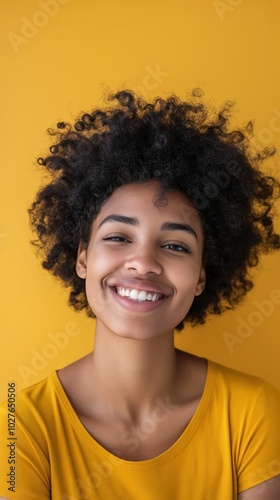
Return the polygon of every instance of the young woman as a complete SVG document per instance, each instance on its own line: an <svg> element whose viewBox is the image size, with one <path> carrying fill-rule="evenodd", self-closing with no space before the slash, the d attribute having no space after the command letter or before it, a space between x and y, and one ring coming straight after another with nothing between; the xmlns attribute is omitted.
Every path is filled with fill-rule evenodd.
<svg viewBox="0 0 280 500"><path fill-rule="evenodd" d="M259 378L243 374L208 360L174 349L174 329L181 330L185 324L203 324L208 314L218 314L238 304L253 286L249 273L262 252L280 249L280 236L274 232L271 210L273 202L279 194L279 182L261 173L260 164L272 151L253 152L250 147L251 123L243 130L229 130L230 102L218 114L207 109L196 92L187 103L173 96L148 103L128 91L122 91L111 97L116 103L83 115L73 126L59 122L49 157L38 159L53 177L39 192L29 212L43 258L43 266L70 287L69 304L96 317L95 346L93 352L19 393L17 399L16 428L15 485L8 476L6 443L7 404L2 405L2 424L0 498L26 500L130 499L169 500L280 500L280 395L274 388Z"/></svg>

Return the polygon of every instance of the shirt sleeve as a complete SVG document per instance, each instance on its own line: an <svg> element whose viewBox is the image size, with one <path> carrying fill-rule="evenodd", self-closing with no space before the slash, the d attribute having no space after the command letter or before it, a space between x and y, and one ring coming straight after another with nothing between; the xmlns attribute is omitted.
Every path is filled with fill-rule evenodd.
<svg viewBox="0 0 280 500"><path fill-rule="evenodd" d="M23 500L23 499L34 500L50 500L49 464L45 453L40 444L40 436L34 434L34 426L32 420L24 423L18 415L8 412L7 403L3 403L0 407L0 495L10 499ZM13 423L15 418L16 425L14 429Z"/></svg>
<svg viewBox="0 0 280 500"><path fill-rule="evenodd" d="M239 493L280 474L280 394L277 390L267 383L263 382L251 411L248 419L243 429L242 444L240 448L240 460L238 466L238 475Z"/></svg>

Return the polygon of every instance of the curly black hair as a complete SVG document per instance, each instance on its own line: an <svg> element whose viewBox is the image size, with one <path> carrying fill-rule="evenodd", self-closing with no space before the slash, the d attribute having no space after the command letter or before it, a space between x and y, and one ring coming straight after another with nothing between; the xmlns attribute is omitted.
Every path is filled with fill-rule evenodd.
<svg viewBox="0 0 280 500"><path fill-rule="evenodd" d="M55 139L48 156L37 160L51 176L46 185L41 188L29 210L31 226L38 236L32 243L37 246L43 260L42 265L71 289L68 303L77 310L85 308L89 316L94 316L88 304L85 291L85 281L78 276L75 270L77 251L80 242L87 246L90 236L92 223L108 198L119 186L135 182L147 182L153 179L160 181L162 196L171 189L176 189L185 195L199 212L204 232L203 262L206 270L207 282L204 292L195 298L185 320L193 325L204 323L207 314L217 314L238 304L253 285L250 269L258 264L260 255L269 251L280 248L280 235L276 233L273 224L273 203L280 195L280 184L277 179L261 172L260 167L264 160L275 153L275 147L252 149L250 140L253 135L253 126L251 121L242 129L230 130L230 120L233 103L228 100L218 112L205 104L200 89L194 89L186 102L173 94L165 99L157 97L150 103L130 90L123 90L107 97L107 106L82 114L73 126L60 121L55 129L47 130ZM180 331L184 325L182 321L176 328Z"/></svg>

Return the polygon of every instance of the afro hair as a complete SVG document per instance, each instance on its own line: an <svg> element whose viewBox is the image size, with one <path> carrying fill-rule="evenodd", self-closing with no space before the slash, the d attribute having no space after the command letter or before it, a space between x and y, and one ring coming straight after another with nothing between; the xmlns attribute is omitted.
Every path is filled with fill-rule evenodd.
<svg viewBox="0 0 280 500"><path fill-rule="evenodd" d="M73 125L62 122L58 123L56 129L47 131L55 139L46 158L38 158L38 163L45 168L51 177L39 191L29 211L31 225L37 237L32 243L38 247L43 266L70 288L69 304L77 310L85 309L93 317L85 292L85 281L78 276L75 269L79 242L88 245L92 223L109 196L120 186L135 182L145 183L154 179L160 181L162 197L168 190L175 189L183 193L199 212L204 232L204 245L203 258L207 279L205 291L195 298L185 320L193 325L204 323L208 314L219 314L226 309L235 307L253 286L250 269L258 264L260 255L280 247L280 236L275 231L273 224L273 203L279 197L280 185L277 179L262 172L260 168L264 160L275 153L274 147L252 149L250 141L253 135L252 121L242 129L230 130L230 121L233 102L227 102L218 112L204 104L200 90L195 88L187 102L174 95L147 102L130 90L123 90L108 96L108 104L101 109L97 107L89 113L83 113ZM184 325L182 321L176 328L180 331Z"/></svg>

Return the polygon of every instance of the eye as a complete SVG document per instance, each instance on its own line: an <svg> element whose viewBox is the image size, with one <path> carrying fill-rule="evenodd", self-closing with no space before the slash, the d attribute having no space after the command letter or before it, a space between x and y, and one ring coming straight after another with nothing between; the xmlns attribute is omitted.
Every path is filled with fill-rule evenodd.
<svg viewBox="0 0 280 500"><path fill-rule="evenodd" d="M118 235L112 234L114 235L110 235L103 238L104 241L122 242L129 241L124 236Z"/></svg>
<svg viewBox="0 0 280 500"><path fill-rule="evenodd" d="M191 253L190 249L184 245L180 244L170 243L167 244L163 247L173 251L178 252Z"/></svg>

